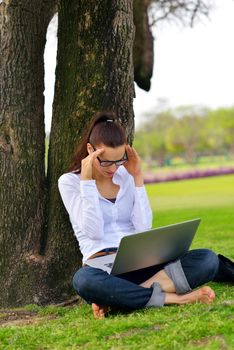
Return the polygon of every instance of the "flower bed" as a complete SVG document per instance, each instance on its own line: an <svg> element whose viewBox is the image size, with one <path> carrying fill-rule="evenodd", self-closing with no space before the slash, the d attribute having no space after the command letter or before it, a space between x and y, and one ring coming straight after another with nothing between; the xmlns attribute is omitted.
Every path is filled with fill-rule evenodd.
<svg viewBox="0 0 234 350"><path fill-rule="evenodd" d="M155 183L173 181L188 179L200 178L213 176L217 176L230 174L234 174L234 167L220 167L222 168L210 169L194 169L178 173L173 172L171 173L165 174L149 175L145 175L144 178L144 184Z"/></svg>

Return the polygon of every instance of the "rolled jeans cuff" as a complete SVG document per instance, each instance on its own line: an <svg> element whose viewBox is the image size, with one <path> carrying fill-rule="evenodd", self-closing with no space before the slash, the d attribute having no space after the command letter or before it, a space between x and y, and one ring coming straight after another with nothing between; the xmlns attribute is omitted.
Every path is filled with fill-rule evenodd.
<svg viewBox="0 0 234 350"><path fill-rule="evenodd" d="M186 277L183 270L180 260L178 260L165 266L164 269L167 274L169 277L173 282L176 290L176 294L185 294L193 290L190 287Z"/></svg>
<svg viewBox="0 0 234 350"><path fill-rule="evenodd" d="M152 284L153 291L151 296L149 300L145 306L146 307L161 307L164 305L165 301L165 292L163 292L159 283L156 282Z"/></svg>

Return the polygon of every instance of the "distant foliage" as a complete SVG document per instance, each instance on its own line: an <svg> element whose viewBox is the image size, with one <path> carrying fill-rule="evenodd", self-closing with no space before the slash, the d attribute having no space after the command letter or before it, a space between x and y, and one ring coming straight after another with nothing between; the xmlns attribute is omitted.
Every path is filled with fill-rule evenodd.
<svg viewBox="0 0 234 350"><path fill-rule="evenodd" d="M161 112L150 114L147 119L137 130L135 136L134 146L142 157L147 160L155 160L160 165L164 165L168 163L171 158L178 156L184 158L186 162L191 163L196 162L197 158L201 156L212 155L234 155L234 107L228 108L221 108L214 110L210 110L205 108L191 107L181 107L176 109L171 109Z"/></svg>

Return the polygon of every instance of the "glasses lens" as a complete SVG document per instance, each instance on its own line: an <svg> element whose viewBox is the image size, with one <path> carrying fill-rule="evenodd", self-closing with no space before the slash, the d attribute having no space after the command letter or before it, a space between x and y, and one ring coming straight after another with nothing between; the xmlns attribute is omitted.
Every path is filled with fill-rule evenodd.
<svg viewBox="0 0 234 350"><path fill-rule="evenodd" d="M127 159L125 159L115 162L116 166L120 166L126 163L127 161Z"/></svg>
<svg viewBox="0 0 234 350"><path fill-rule="evenodd" d="M108 161L100 161L100 165L103 167L107 167L112 165L114 162Z"/></svg>

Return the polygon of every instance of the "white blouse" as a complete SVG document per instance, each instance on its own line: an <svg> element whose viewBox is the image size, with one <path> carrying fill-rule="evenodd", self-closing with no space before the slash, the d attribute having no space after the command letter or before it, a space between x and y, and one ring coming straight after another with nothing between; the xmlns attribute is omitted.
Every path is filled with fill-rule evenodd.
<svg viewBox="0 0 234 350"><path fill-rule="evenodd" d="M83 257L83 261L87 260L93 254L103 249L113 247L118 247L122 237L128 235L138 232L150 229L152 224L152 212L144 186L140 187L135 187L134 179L127 171L124 166L120 166L114 175L112 181L120 187L115 203L103 197L98 191L95 180L81 180L80 175L72 172L66 173L61 176L58 181L59 190L64 204L69 215L71 223Z"/></svg>

